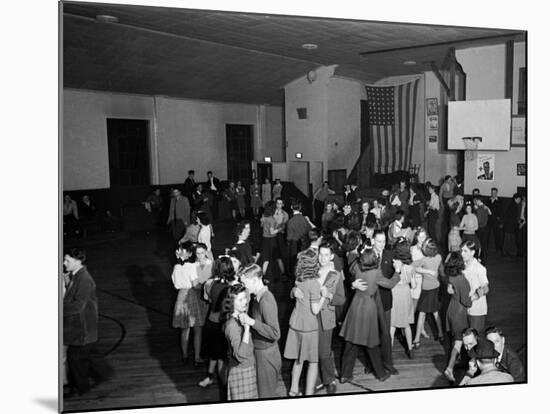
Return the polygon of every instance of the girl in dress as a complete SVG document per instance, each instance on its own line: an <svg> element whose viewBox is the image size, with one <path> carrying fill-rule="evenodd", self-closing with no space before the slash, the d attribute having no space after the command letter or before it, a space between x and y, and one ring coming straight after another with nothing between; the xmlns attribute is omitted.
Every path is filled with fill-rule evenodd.
<svg viewBox="0 0 550 414"><path fill-rule="evenodd" d="M203 387L207 387L213 383L216 370L222 391L226 385L225 376L225 362L228 350L227 343L220 320L220 314L227 289L232 285L236 283L236 277L233 265L229 257L222 257L214 262L212 270L212 278L207 281L204 285L204 297L209 305L208 315L203 330L204 337L203 338L204 354L209 360L207 375L204 379L199 382L199 386Z"/></svg>
<svg viewBox="0 0 550 414"><path fill-rule="evenodd" d="M197 220L196 223L201 227L197 235L197 242L202 243L206 246L207 250L207 254L210 259L213 260L212 247L211 243L211 239L213 236L213 232L208 215L204 212L198 212L196 216Z"/></svg>
<svg viewBox="0 0 550 414"><path fill-rule="evenodd" d="M321 217L321 227L324 232L328 231L331 223L335 216L335 214L333 211L333 203L330 202L325 205L325 207L324 211Z"/></svg>
<svg viewBox="0 0 550 414"><path fill-rule="evenodd" d="M201 227L197 222L197 217L194 211L191 214L190 224L186 229L184 236L180 239L179 244L183 243L184 242L189 241L193 243L197 243L198 241L198 235L201 228Z"/></svg>
<svg viewBox="0 0 550 414"><path fill-rule="evenodd" d="M236 232L237 236L237 241L235 245L232 249L238 251L240 254L243 268L251 264L256 263L259 257L259 253L253 255L253 250L248 240L251 230L250 223L247 221L241 221L237 226Z"/></svg>
<svg viewBox="0 0 550 414"><path fill-rule="evenodd" d="M246 204L245 200L246 192L245 188L242 185L241 181L237 181L236 192L237 200L237 204L239 212L241 219L245 219L246 208Z"/></svg>
<svg viewBox="0 0 550 414"><path fill-rule="evenodd" d="M228 187L224 192L224 197L225 199L228 204L233 220L237 220L237 211L238 207L237 200L237 194L235 186L235 181L231 180Z"/></svg>
<svg viewBox="0 0 550 414"><path fill-rule="evenodd" d="M456 195L456 196L448 201L449 205L449 223L451 228L455 226L460 227L461 219L462 221L464 202L464 197L460 195Z"/></svg>
<svg viewBox="0 0 550 414"><path fill-rule="evenodd" d="M283 187L281 183L280 179L276 179L272 191L272 200L276 200L279 198L281 198Z"/></svg>
<svg viewBox="0 0 550 414"><path fill-rule="evenodd" d="M78 227L79 217L77 203L73 200L69 194L65 194L63 204L63 215L64 235L75 233L77 236L79 233Z"/></svg>
<svg viewBox="0 0 550 414"><path fill-rule="evenodd" d="M462 347L462 333L468 326L468 320L467 309L471 307L472 303L470 296L470 285L464 275L465 265L459 250L458 252L451 252L444 266L444 271L445 275L448 279L447 291L451 296L446 315L446 325L447 331L451 333L453 345L447 367L444 373L449 381L455 382L455 378L453 372L456 361Z"/></svg>
<svg viewBox="0 0 550 414"><path fill-rule="evenodd" d="M417 261L424 257L422 250L422 246L428 236L425 228L419 227L416 231L416 235L411 248L411 256L413 262ZM418 300L420 296L422 288L422 274L415 271L414 275L415 281L415 287L411 289L411 295L415 312L416 312ZM421 328L421 335L425 338L430 338L423 325Z"/></svg>
<svg viewBox="0 0 550 414"><path fill-rule="evenodd" d="M453 226L449 232L448 239L448 248L449 254L452 252L460 252L460 248L462 241L461 237L460 236L460 230L458 226Z"/></svg>
<svg viewBox="0 0 550 414"><path fill-rule="evenodd" d="M422 252L424 257L412 263L416 272L423 275L421 294L417 305L418 313L417 328L415 338L413 345L414 348L420 348L420 336L425 320L426 314L433 314L438 330L438 339L442 344L444 339L439 312L440 305L439 300L439 279L438 281L439 270L442 260L437 248L435 241L431 239L427 239L422 246Z"/></svg>
<svg viewBox="0 0 550 414"><path fill-rule="evenodd" d="M269 265L273 260L277 261L281 275L284 274L284 265L282 260L282 256L277 243L277 234L284 230L278 226L277 222L273 216L275 212L275 202L270 201L266 204L261 221L262 233L263 237L262 242L262 251L261 255L262 261L262 271L266 276Z"/></svg>
<svg viewBox="0 0 550 414"><path fill-rule="evenodd" d="M412 184L409 191L410 195L408 203L409 208L408 211L408 215L414 227L417 227L421 225L421 214L420 209L421 201L415 190Z"/></svg>
<svg viewBox="0 0 550 414"><path fill-rule="evenodd" d="M414 307L411 294L411 287L416 288L416 282L414 268L410 265L412 262L412 258L410 250L411 247L409 241L405 238L401 238L396 241L394 252L394 267L396 272L401 274L399 283L392 288L393 305L391 311L391 324L390 333L393 347L394 335L397 328L403 329L408 347L406 353L410 360L413 356L412 335L411 324L414 324Z"/></svg>
<svg viewBox="0 0 550 414"><path fill-rule="evenodd" d="M469 327L475 329L479 332L483 332L485 328L485 321L488 310L487 300L486 296L489 292L489 282L487 276L487 270L476 258L477 247L474 242L467 240L462 243L461 248L461 253L465 266L464 274L470 285L470 298L472 302L472 306L468 310L468 319Z"/></svg>
<svg viewBox="0 0 550 414"><path fill-rule="evenodd" d="M260 185L259 184L258 179L255 178L253 183L250 188L251 207L255 218L258 218L260 213L259 212L262 205L261 190L262 190Z"/></svg>
<svg viewBox="0 0 550 414"><path fill-rule="evenodd" d="M177 299L174 308L174 314L172 324L174 328L181 328L180 341L181 349L184 363L188 362L188 344L190 328L193 328L193 332L195 339L195 348L194 352L195 364L201 363L200 354L201 349L200 339L197 341L201 336L206 313L206 308L202 305L200 297L200 290L194 289L194 287L200 284L198 277L193 244L189 242L184 242L177 247L176 251L176 255L178 262L173 268L172 279L174 286L178 291Z"/></svg>
<svg viewBox="0 0 550 414"><path fill-rule="evenodd" d="M385 381L391 375L384 370L381 354L377 307L376 302L376 296L378 292L378 287L376 280L383 277L379 268L377 256L374 250L369 247L362 252L359 260L352 265L350 271L356 281L361 280L367 284L367 288L363 290L357 289L354 295L341 329L340 334L346 342L344 347L340 383L350 382L353 378L353 371L359 347L365 347L373 367L375 376L381 381Z"/></svg>
<svg viewBox="0 0 550 414"><path fill-rule="evenodd" d="M440 206L439 197L435 190L435 187L430 183L426 184L428 190L429 196L429 201L427 204L427 208L424 214L427 218L428 232L432 239L437 240L438 235L437 228L436 224L438 219Z"/></svg>
<svg viewBox="0 0 550 414"><path fill-rule="evenodd" d="M268 202L272 200L272 186L270 181L268 177L266 177L264 181L264 184L262 184L262 204L265 206Z"/></svg>
<svg viewBox="0 0 550 414"><path fill-rule="evenodd" d="M463 241L471 241L475 243L477 248L480 246L479 241L476 235L476 231L478 230L478 223L477 216L473 213L473 209L472 204L468 202L465 206L465 213L460 223L459 230L464 230L463 237Z"/></svg>
<svg viewBox="0 0 550 414"><path fill-rule="evenodd" d="M380 222L381 216L381 208L380 203L378 199L374 199L373 202L373 208L369 211L375 216L378 223Z"/></svg>
<svg viewBox="0 0 550 414"><path fill-rule="evenodd" d="M299 388L300 379L304 362L308 360L305 395L313 395L318 373L318 362L319 356L318 352L319 344L317 315L320 311L325 300L322 296L322 290L319 280L319 272L305 274L297 271L295 286L293 290L293 295L296 299L296 303L290 318L289 327L284 353L285 358L295 360L292 370L291 388L288 396L296 396L301 395Z"/></svg>
<svg viewBox="0 0 550 414"><path fill-rule="evenodd" d="M203 313L203 317L200 324L201 330L200 334L194 334L194 349L198 349L202 351L202 328L206 321L206 317L208 313L208 304L202 297L204 285L212 276L212 268L213 262L207 255L207 247L202 243L196 243L195 248L197 280L193 285L193 289L195 289L197 294L200 298L199 305L202 309ZM194 362L203 364L203 359L199 357Z"/></svg>
<svg viewBox="0 0 550 414"><path fill-rule="evenodd" d="M229 346L228 372L227 385L227 398L229 401L258 398L254 350L250 327L247 323L241 323L239 319L240 314L246 314L248 309L249 297L245 287L240 284L236 284L228 289L227 296L223 304L223 308L222 319L225 320L223 330Z"/></svg>

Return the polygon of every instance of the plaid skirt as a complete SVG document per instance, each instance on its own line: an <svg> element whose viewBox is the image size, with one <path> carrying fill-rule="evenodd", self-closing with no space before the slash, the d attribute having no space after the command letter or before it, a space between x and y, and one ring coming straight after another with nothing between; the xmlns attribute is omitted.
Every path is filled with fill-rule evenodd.
<svg viewBox="0 0 550 414"><path fill-rule="evenodd" d="M177 302L174 307L174 313L172 323L173 328L188 328L196 326L200 327L204 325L208 309L208 305L200 297L200 291L196 289L192 288L187 290L187 294L184 300L183 307L179 308Z"/></svg>
<svg viewBox="0 0 550 414"><path fill-rule="evenodd" d="M229 368L228 380L227 384L228 398L229 401L249 399L254 399L258 398L256 372L255 366L251 366L246 368L235 367Z"/></svg>

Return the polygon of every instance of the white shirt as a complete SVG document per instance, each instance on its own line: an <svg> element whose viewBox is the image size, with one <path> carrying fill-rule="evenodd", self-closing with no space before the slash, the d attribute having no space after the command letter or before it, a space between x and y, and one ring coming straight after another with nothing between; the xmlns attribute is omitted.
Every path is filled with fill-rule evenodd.
<svg viewBox="0 0 550 414"><path fill-rule="evenodd" d="M183 265L179 264L176 264L173 269L172 275L172 279L175 289L192 289L192 282L198 278L196 265L193 263L184 263Z"/></svg>
<svg viewBox="0 0 550 414"><path fill-rule="evenodd" d="M471 263L467 265L464 274L470 285L470 296L472 296L479 287L489 284L486 268L475 259ZM468 310L468 315L475 316L480 316L487 315L487 303L486 296L484 295L472 302L472 306Z"/></svg>
<svg viewBox="0 0 550 414"><path fill-rule="evenodd" d="M209 225L202 225L197 237L197 241L200 243L204 243L206 246L208 251L211 251L211 226Z"/></svg>
<svg viewBox="0 0 550 414"><path fill-rule="evenodd" d="M214 184L214 179L213 177L209 180L210 184L210 189L214 191L217 191L217 189Z"/></svg>
<svg viewBox="0 0 550 414"><path fill-rule="evenodd" d="M430 197L429 208L433 209L434 210L439 210L440 208L439 198L435 192L433 193L432 193Z"/></svg>

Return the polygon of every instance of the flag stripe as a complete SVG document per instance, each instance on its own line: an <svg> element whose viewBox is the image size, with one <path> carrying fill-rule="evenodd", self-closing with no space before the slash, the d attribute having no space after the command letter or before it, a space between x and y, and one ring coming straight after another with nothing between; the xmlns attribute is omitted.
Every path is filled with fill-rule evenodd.
<svg viewBox="0 0 550 414"><path fill-rule="evenodd" d="M396 127L398 132L397 138L398 136L399 150L394 152L394 160L398 161L397 167L396 169L395 162L392 171L400 170L403 162L402 157L403 148L402 147L403 126L402 122L403 116L403 90L405 85L400 85L396 88L398 91L398 98L395 102L397 109L396 113L397 113Z"/></svg>
<svg viewBox="0 0 550 414"><path fill-rule="evenodd" d="M409 159L408 157L409 166L412 162L413 142L415 126L416 116L416 104L418 92L419 80L417 80L414 84L413 92L412 105L413 110L412 119L412 133L410 138Z"/></svg>
<svg viewBox="0 0 550 414"><path fill-rule="evenodd" d="M389 164L393 153L390 150L391 143L390 142L391 133L389 125L385 125L384 128L384 132L385 156L384 169L385 173L389 173Z"/></svg>
<svg viewBox="0 0 550 414"><path fill-rule="evenodd" d="M408 83L406 90L406 96L403 103L405 107L405 134L403 138L406 143L405 152L404 150L403 155L406 155L408 147L410 134L411 133L410 128L410 111L411 87L412 83ZM406 159L403 165L403 169L407 168L408 170L408 165Z"/></svg>
<svg viewBox="0 0 550 414"><path fill-rule="evenodd" d="M383 149L382 143L384 142L382 139L382 125L381 127L380 125L375 127L376 129L376 133L378 144L378 169L375 171L382 171L382 147Z"/></svg>

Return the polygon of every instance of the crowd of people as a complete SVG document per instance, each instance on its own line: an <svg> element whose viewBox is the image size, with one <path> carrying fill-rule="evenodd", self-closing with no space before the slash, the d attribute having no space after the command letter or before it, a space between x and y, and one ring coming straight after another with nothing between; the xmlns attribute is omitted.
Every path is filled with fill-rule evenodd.
<svg viewBox="0 0 550 414"><path fill-rule="evenodd" d="M293 362L288 396L311 395L324 387L327 393L336 393L338 383L353 382L353 370L360 347L369 355L365 372L372 372L380 382L399 374L393 363L393 343L397 333L405 337L405 355L411 360L429 335L425 328L427 316L432 315L436 328L434 337L449 353L448 363L443 375L454 385L524 381L525 373L520 359L504 342L504 336L498 328L485 328L489 281L484 263L488 254L488 238L494 234L496 251L504 254L504 235L511 234L515 238L518 256L524 254L525 200L519 195L514 195L514 203L504 212L495 187L487 201L474 192L471 197L464 197L452 177L446 177L439 190L428 182L425 188L402 181L374 198L359 197L354 186L346 186L342 203L335 201L327 182L313 197L313 220L303 214L303 204L297 200L290 200L290 211L286 212L281 182L259 184L256 179L250 188L250 205L244 203L246 191L240 182L230 182L225 191L210 171L206 183L195 183L192 170L184 185L185 195L173 188L167 219L176 245L172 281L178 292L171 325L179 330L183 362L206 366L206 376L197 383L203 388L218 383L227 400L282 397L279 389L282 357ZM224 254L214 258L211 240L220 195L228 202L234 219L241 218L236 227L235 242L223 247ZM277 301L268 286L279 282L289 285L294 306L286 335L282 333ZM260 213L261 249L250 242L252 223L243 219L249 207L254 221ZM335 340L344 342L341 355L335 359ZM443 310L441 298L450 295L449 306ZM300 389L300 379L305 369L305 389ZM151 211L155 211L155 199L147 199ZM465 363L469 368L460 370L457 361ZM282 336L287 340L278 346ZM188 340L192 331L193 343Z"/></svg>

